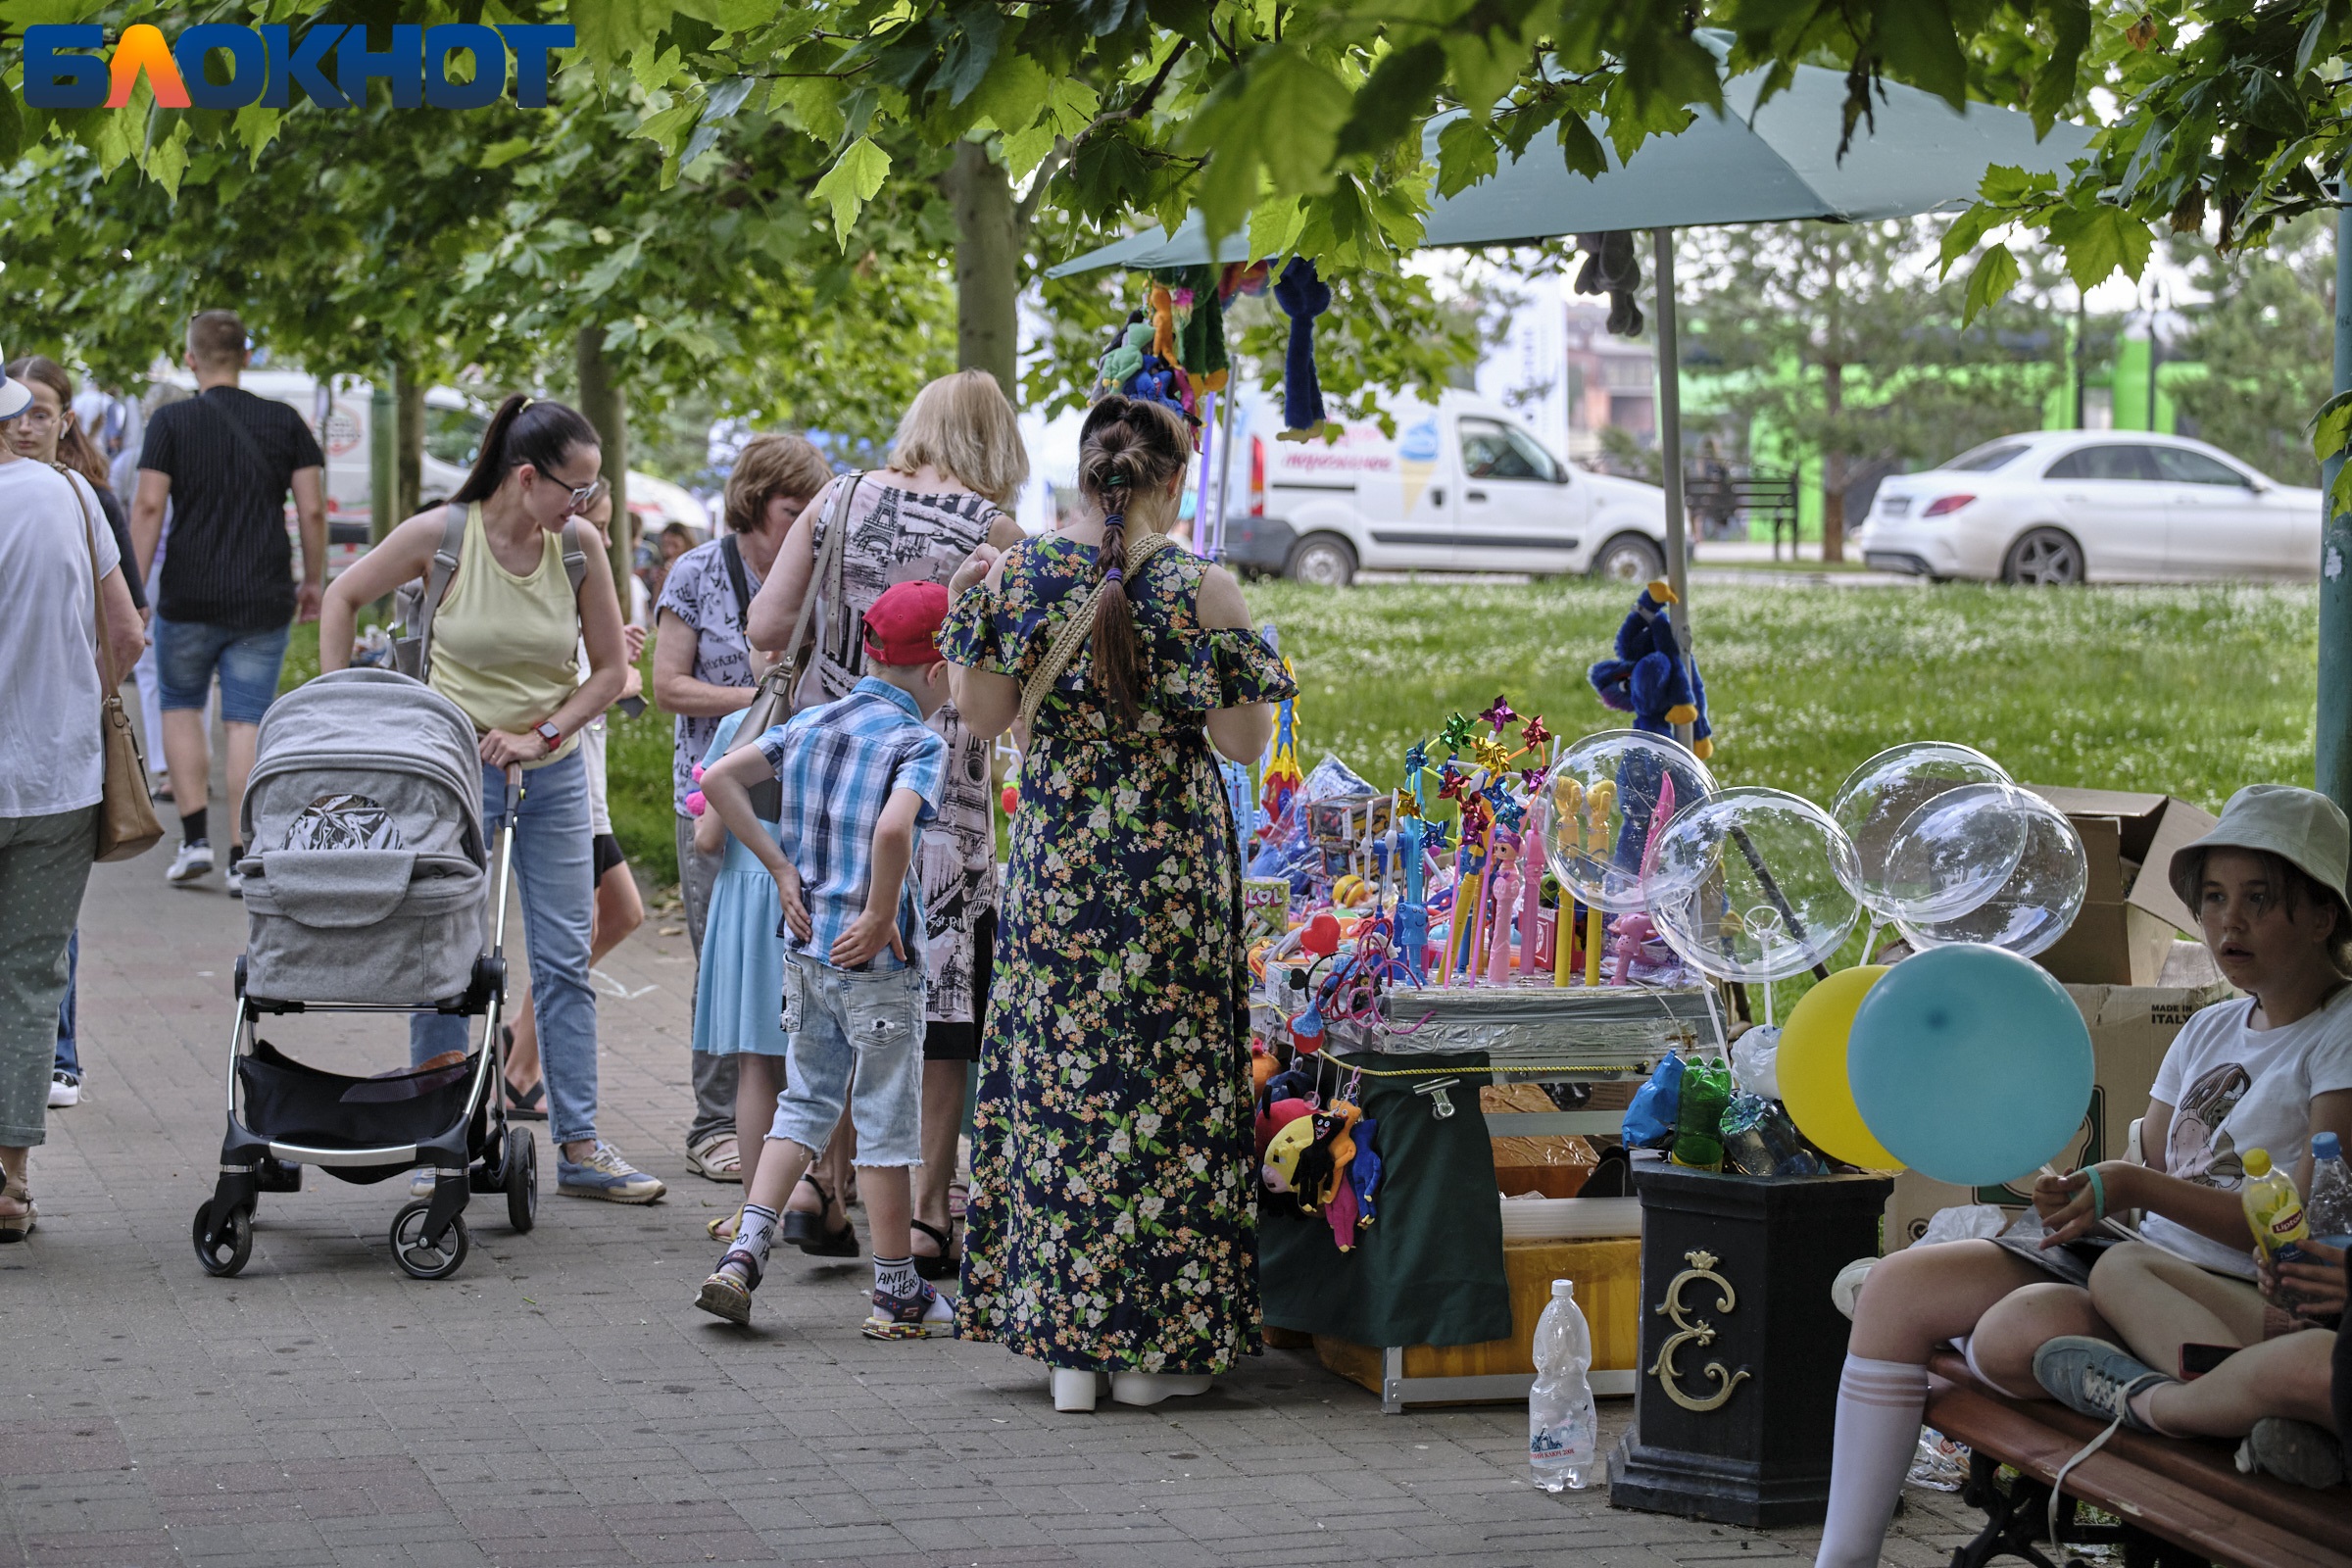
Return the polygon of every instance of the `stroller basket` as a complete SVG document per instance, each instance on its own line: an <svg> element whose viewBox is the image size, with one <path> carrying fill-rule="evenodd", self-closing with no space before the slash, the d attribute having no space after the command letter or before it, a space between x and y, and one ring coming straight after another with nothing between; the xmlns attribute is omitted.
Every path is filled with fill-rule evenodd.
<svg viewBox="0 0 2352 1568"><path fill-rule="evenodd" d="M256 1135L271 1141L328 1149L427 1142L447 1132L465 1116L476 1058L426 1069L364 1078L337 1074L294 1060L259 1039L250 1053L238 1058L237 1069L244 1095L246 1124Z"/></svg>

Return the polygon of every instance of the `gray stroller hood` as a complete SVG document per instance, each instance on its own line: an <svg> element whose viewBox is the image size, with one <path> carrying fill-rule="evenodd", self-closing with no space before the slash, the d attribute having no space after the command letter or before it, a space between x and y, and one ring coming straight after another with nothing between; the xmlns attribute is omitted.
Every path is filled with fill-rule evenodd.
<svg viewBox="0 0 2352 1568"><path fill-rule="evenodd" d="M252 996L280 1001L428 1006L452 1002L466 991L488 931L489 858L481 827L482 770L473 724L457 706L416 679L382 669L350 669L320 676L273 703L259 728L258 755L240 814L247 858L240 862L249 923L246 986Z"/></svg>

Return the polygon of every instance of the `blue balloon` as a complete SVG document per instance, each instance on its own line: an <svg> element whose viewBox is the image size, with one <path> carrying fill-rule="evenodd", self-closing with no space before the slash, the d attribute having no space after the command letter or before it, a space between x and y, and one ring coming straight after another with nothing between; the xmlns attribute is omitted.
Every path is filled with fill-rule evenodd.
<svg viewBox="0 0 2352 1568"><path fill-rule="evenodd" d="M2078 1007L2056 979L2027 958L1986 945L1957 944L1924 951L1895 964L1866 995L1855 1014L1848 1039L1848 1078L1856 1106L1873 1136L1908 1166L1938 1181L1967 1186L1993 1186L2032 1172L2064 1151L2081 1125L2093 1092L2094 1062L2089 1033Z"/></svg>

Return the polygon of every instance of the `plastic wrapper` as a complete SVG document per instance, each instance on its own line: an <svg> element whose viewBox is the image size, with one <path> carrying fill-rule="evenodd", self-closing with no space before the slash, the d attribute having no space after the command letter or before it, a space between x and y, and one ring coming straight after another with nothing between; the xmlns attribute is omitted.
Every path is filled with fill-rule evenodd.
<svg viewBox="0 0 2352 1568"><path fill-rule="evenodd" d="M1731 1060L1735 1084L1740 1091L1768 1100L1781 1099L1777 1073L1777 1059L1781 1031L1777 1026L1757 1026L1746 1031L1731 1046Z"/></svg>
<svg viewBox="0 0 2352 1568"><path fill-rule="evenodd" d="M1905 1477L1906 1484L1946 1493L1958 1493L1966 1483L1972 1451L1965 1446L1947 1438L1933 1428L1922 1427L1914 1459Z"/></svg>

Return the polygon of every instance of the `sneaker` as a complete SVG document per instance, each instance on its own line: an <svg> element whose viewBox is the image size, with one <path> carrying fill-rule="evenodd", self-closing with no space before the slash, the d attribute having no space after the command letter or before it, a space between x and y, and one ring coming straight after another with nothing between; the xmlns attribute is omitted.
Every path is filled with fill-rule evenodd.
<svg viewBox="0 0 2352 1568"><path fill-rule="evenodd" d="M428 1200L433 1197L437 1181L437 1171L429 1165L416 1168L412 1173L410 1188L412 1200Z"/></svg>
<svg viewBox="0 0 2352 1568"><path fill-rule="evenodd" d="M937 1337L954 1338L954 1302L937 1293L927 1282L918 1282L917 1294L906 1297L893 1296L878 1290L872 1294L872 1309L862 1327L864 1338L882 1341L921 1339Z"/></svg>
<svg viewBox="0 0 2352 1568"><path fill-rule="evenodd" d="M697 1308L733 1323L748 1326L751 1313L752 1294L757 1284L759 1270L757 1262L748 1252L730 1251L718 1269L706 1279L695 1301Z"/></svg>
<svg viewBox="0 0 2352 1568"><path fill-rule="evenodd" d="M2080 1413L2143 1434L2155 1430L2131 1410L2130 1399L2146 1388L2176 1381L2139 1361L2110 1343L2086 1336L2063 1336L2045 1343L2034 1355L2033 1369L2036 1380L2051 1397Z"/></svg>
<svg viewBox="0 0 2352 1568"><path fill-rule="evenodd" d="M210 874L214 868L214 857L209 843L199 842L183 842L167 873L167 879L171 884L182 886L189 885Z"/></svg>
<svg viewBox="0 0 2352 1568"><path fill-rule="evenodd" d="M558 1191L566 1195L638 1204L651 1203L665 1195L665 1183L633 1167L608 1143L599 1140L587 1159L575 1162L558 1153Z"/></svg>
<svg viewBox="0 0 2352 1568"><path fill-rule="evenodd" d="M48 1093L47 1105L53 1109L77 1105L81 1097L81 1085L78 1075L67 1069L55 1069Z"/></svg>
<svg viewBox="0 0 2352 1568"><path fill-rule="evenodd" d="M2328 1490L2339 1484L2345 1475L2343 1447L2336 1437L2320 1426L2288 1418L2269 1417L2258 1421L2237 1451L2234 1464L2242 1474L2265 1474L2313 1490Z"/></svg>
<svg viewBox="0 0 2352 1568"><path fill-rule="evenodd" d="M226 891L231 898L242 900L243 879L236 862L232 860L224 870L223 877Z"/></svg>

